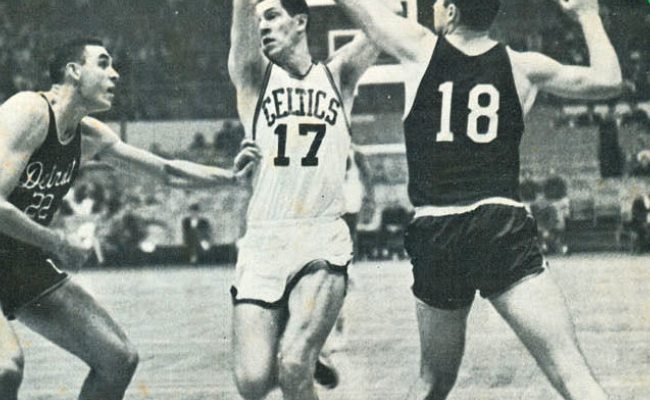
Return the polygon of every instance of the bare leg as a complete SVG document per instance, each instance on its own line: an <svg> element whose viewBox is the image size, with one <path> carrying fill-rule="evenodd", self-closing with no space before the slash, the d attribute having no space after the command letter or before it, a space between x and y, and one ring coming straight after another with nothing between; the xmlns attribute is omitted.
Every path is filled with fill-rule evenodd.
<svg viewBox="0 0 650 400"><path fill-rule="evenodd" d="M315 365L319 353L327 337L335 322L344 300L346 284L346 279L344 275L329 271L328 267L324 266L301 278L297 285L293 288L289 300L289 315L287 325L280 343L279 362L279 381L285 400L317 400L313 377Z"/></svg>
<svg viewBox="0 0 650 400"><path fill-rule="evenodd" d="M88 364L91 369L83 385L79 396L80 400L121 400L138 364L138 355L122 330L106 311L82 288L70 280L35 304L21 310L17 318L28 327L59 346L75 355Z"/></svg>
<svg viewBox="0 0 650 400"><path fill-rule="evenodd" d="M0 312L0 398L8 400L16 400L19 388L23 378L24 358L18 339L12 327L5 317Z"/></svg>
<svg viewBox="0 0 650 400"><path fill-rule="evenodd" d="M559 288L547 272L536 277L524 281L503 294L491 300L495 308L509 324L536 360L538 364L556 389L565 399L578 400L604 400L608 397L593 376L578 345L573 326L564 298Z"/></svg>
<svg viewBox="0 0 650 400"><path fill-rule="evenodd" d="M264 398L268 392L277 385L277 357L279 336L284 327L286 311L278 309L268 309L252 304L243 303L235 305L233 313L233 337L234 371L235 379L240 395L247 400L255 400Z"/></svg>
<svg viewBox="0 0 650 400"><path fill-rule="evenodd" d="M464 352L466 323L471 306L456 310L445 310L432 307L420 301L416 301L416 308L420 339L421 350L420 377L410 392L407 398L411 400L445 400L455 383Z"/></svg>

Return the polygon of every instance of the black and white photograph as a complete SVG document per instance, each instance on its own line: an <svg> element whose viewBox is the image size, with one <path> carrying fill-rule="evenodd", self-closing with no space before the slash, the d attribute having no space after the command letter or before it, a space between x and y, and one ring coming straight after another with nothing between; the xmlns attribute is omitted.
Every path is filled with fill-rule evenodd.
<svg viewBox="0 0 650 400"><path fill-rule="evenodd" d="M650 0L0 0L0 400L650 400Z"/></svg>

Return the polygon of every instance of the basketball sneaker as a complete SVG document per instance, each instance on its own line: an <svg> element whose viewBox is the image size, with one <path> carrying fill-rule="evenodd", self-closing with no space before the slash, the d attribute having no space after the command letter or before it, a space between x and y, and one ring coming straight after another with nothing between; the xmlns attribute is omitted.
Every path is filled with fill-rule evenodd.
<svg viewBox="0 0 650 400"><path fill-rule="evenodd" d="M314 374L314 380L319 384L324 387L328 389L332 389L336 387L339 382L339 378L338 373L329 359L329 358L323 355L320 355L316 363L316 366Z"/></svg>

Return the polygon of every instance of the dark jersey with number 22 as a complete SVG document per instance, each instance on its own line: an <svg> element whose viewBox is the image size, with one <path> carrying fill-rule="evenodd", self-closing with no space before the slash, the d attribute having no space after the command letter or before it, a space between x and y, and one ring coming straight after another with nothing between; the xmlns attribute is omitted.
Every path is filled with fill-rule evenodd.
<svg viewBox="0 0 650 400"><path fill-rule="evenodd" d="M435 206L464 205L492 197L504 197L518 200L519 158L519 146L524 127L523 112L517 93L509 57L505 46L499 44L479 56L469 56L456 49L442 35L438 40L430 62L417 91L413 106L404 123L409 174L409 195L414 206Z"/></svg>
<svg viewBox="0 0 650 400"><path fill-rule="evenodd" d="M8 198L8 201L37 223L41 225L47 226L60 206L63 198L74 182L79 168L81 147L81 134L79 125L72 141L64 144L59 141L54 113L48 102L49 120L49 127L46 139L43 143L32 155L22 173L18 184ZM16 241L8 237L0 235L0 248L10 249L18 245Z"/></svg>

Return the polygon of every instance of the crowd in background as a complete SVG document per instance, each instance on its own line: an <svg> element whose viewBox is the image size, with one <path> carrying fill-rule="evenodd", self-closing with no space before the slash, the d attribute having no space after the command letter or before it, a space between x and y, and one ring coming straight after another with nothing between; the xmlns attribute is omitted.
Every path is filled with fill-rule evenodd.
<svg viewBox="0 0 650 400"><path fill-rule="evenodd" d="M0 102L19 90L47 89L46 59L51 49L63 40L79 34L88 34L102 38L113 54L121 79L113 109L100 118L117 121L203 119L236 119L235 93L227 72L231 2L219 0L26 0L18 2L0 2ZM242 229L246 191L239 189L206 193L167 189L134 179L130 185L116 185L115 173L99 165L84 171L85 176L69 195L58 222L64 227L95 248L99 262L126 252L152 251L157 246L190 242L203 248L206 243L234 243ZM620 57L626 81L626 92L620 100L627 107L621 112L612 103L606 113L596 113L592 104L578 115L558 114L554 127L560 130L589 125L597 128L600 134L601 177L629 175L639 177L650 177L650 124L647 111L639 106L650 101L650 17L647 4L612 0L601 0L605 23ZM567 18L542 2L503 0L504 8L493 35L518 50L541 51L563 62L581 64L589 62L583 36ZM553 176L540 182L523 181L522 192L539 222L545 249L550 252L565 253L570 250L562 234L568 213L567 178ZM201 163L229 167L244 135L241 124L227 122L219 132L193 132L193 142L185 148L169 150L152 146L150 150L165 157L188 159ZM406 174L404 158L392 155L370 161L374 185L403 185ZM210 217L201 239L189 240L182 226L184 217L199 212ZM636 229L635 237L648 238L640 229L648 229L648 214L640 215L641 205L649 205L642 192L635 200L629 227ZM624 149L618 142L618 130L632 125L639 131L635 144ZM407 220L409 211L399 204L393 217L389 210L381 227L389 227L393 221ZM358 104L367 104L368 113L386 111L363 99ZM172 218L160 218L162 205L167 210L175 210ZM327 31L315 18L309 29ZM395 87L386 87L387 97L396 97ZM372 95L380 99L381 89L372 88ZM323 46L324 41L317 40L311 46ZM555 105L556 99L540 98ZM327 53L321 48L316 54Z"/></svg>
<svg viewBox="0 0 650 400"><path fill-rule="evenodd" d="M103 38L111 49L122 77L120 92L113 110L104 118L116 120L211 118L231 118L236 117L234 89L230 83L227 72L231 2L218 0L145 0L130 2L115 0L27 0L0 3L0 101L19 90L45 88L48 78L42 66L52 48L66 38L79 34L90 34ZM542 51L561 61L580 64L589 62L582 35L567 18L543 2L505 0L494 34L516 49ZM637 100L648 99L650 95L650 79L648 73L650 50L650 20L646 4L613 0L602 0L605 22L622 63L629 88L629 95ZM319 26L319 19L314 19L311 29L326 33L327 27ZM316 40L311 46L323 46L326 40ZM325 49L316 49L315 54L328 54Z"/></svg>

